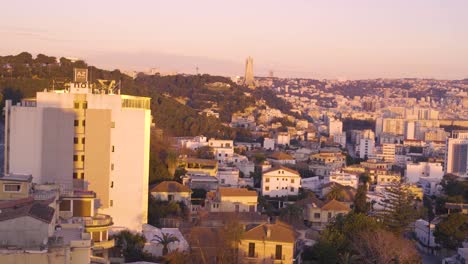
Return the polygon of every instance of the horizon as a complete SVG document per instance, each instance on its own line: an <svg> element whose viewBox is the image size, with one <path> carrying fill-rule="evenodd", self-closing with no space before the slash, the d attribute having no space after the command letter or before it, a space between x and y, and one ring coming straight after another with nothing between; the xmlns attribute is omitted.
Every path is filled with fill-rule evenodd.
<svg viewBox="0 0 468 264"><path fill-rule="evenodd" d="M379 1L361 0L352 2L335 0L325 3L296 0L284 5L277 1L233 2L200 1L195 3L188 1L163 2L159 1L112 2L104 1L96 3L90 1L74 6L54 0L27 3L30 8L25 10L22 1L9 4L9 12L0 18L0 33L4 36L0 54L13 55L24 51L62 57L78 57L97 67L124 71L157 68L164 72L195 73L198 67L200 73L225 76L243 76L245 58L252 56L254 60L254 76L266 76L271 69L276 77L340 80L393 79L410 78L447 80L458 80L468 78L468 48L465 44L468 40L468 17L462 15L468 4L463 1Z"/></svg>

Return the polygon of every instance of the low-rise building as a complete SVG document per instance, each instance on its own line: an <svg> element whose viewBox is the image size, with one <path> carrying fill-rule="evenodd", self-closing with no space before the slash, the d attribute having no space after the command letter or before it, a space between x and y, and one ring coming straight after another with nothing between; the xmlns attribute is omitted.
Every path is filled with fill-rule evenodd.
<svg viewBox="0 0 468 264"><path fill-rule="evenodd" d="M168 201L181 202L186 205L190 205L191 194L191 190L190 188L175 181L165 181L156 185L150 189L150 193L155 199L163 201Z"/></svg>
<svg viewBox="0 0 468 264"><path fill-rule="evenodd" d="M321 229L325 228L336 216L341 215L345 215L351 211L350 207L345 203L335 200L334 199L326 202L323 202L317 199L311 198L313 199L306 199L306 202L304 204L304 210L303 212L304 216L304 220L312 226Z"/></svg>
<svg viewBox="0 0 468 264"><path fill-rule="evenodd" d="M262 195L266 196L275 197L293 196L298 195L299 188L301 187L301 178L299 173L295 170L284 167L276 167L263 172L262 177L261 187L262 191Z"/></svg>
<svg viewBox="0 0 468 264"><path fill-rule="evenodd" d="M221 187L215 192L209 192L206 199L205 206L209 212L257 212L258 196L257 192L253 190L249 190L245 188L225 188Z"/></svg>
<svg viewBox="0 0 468 264"><path fill-rule="evenodd" d="M263 224L246 231L241 240L239 247L239 255L241 259L248 263L264 263L268 264L279 263L290 264L294 263L297 257L296 242L298 235L290 225L278 221L273 224Z"/></svg>

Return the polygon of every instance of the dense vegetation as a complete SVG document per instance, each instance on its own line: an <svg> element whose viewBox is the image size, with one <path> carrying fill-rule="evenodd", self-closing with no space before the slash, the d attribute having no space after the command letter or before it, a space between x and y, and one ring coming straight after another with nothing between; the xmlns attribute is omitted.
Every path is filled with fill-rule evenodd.
<svg viewBox="0 0 468 264"><path fill-rule="evenodd" d="M162 92L189 90L187 86L199 87L213 81L231 82L223 77L214 77L206 75L200 76L180 76L156 77L141 76L135 80L117 70L111 71L99 69L93 66L89 66L83 61L77 61L73 62L65 58L59 59L40 54L34 59L30 53L23 52L15 56L0 56L0 90L2 94L2 105L5 99L12 99L15 103L25 97L33 97L36 92L53 87L57 89L63 88L65 82L70 81L73 75L73 68L88 68L91 82L101 79L116 80L121 82L122 92L127 94L152 97L152 114L157 127L163 129L167 135L176 136L192 136L202 134L210 137L233 138L237 135L235 130L225 126L217 119L198 114L198 111L188 105L182 104L171 98L162 95ZM220 93L215 93L214 98L226 100L219 103L227 103L223 108L223 118L225 119L240 108L253 102L253 100L240 95L241 91L231 91L230 95L222 97ZM192 89L196 95L199 90Z"/></svg>

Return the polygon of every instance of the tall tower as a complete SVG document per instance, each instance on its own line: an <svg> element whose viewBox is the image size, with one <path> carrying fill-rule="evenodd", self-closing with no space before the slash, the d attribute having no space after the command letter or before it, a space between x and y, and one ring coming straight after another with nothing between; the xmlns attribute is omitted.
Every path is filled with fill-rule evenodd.
<svg viewBox="0 0 468 264"><path fill-rule="evenodd" d="M255 88L255 83L253 69L253 58L249 56L246 60L245 75L244 81L244 85L245 85L250 88L253 89Z"/></svg>

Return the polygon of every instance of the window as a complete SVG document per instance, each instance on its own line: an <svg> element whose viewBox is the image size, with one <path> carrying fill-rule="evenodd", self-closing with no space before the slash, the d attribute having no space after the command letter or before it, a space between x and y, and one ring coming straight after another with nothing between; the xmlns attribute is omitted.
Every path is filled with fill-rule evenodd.
<svg viewBox="0 0 468 264"><path fill-rule="evenodd" d="M81 174L81 179L84 179L84 175L85 175L83 171Z"/></svg>
<svg viewBox="0 0 468 264"><path fill-rule="evenodd" d="M110 205L112 208L113 204L113 200L110 200Z"/></svg>
<svg viewBox="0 0 468 264"><path fill-rule="evenodd" d="M314 213L314 217L315 219L319 219L321 217L320 213Z"/></svg>
<svg viewBox="0 0 468 264"><path fill-rule="evenodd" d="M330 212L328 212L328 218L329 220L332 216L332 213Z"/></svg>
<svg viewBox="0 0 468 264"><path fill-rule="evenodd" d="M85 144L85 138L82 138L81 142L83 143L81 144Z"/></svg>
<svg viewBox="0 0 468 264"><path fill-rule="evenodd" d="M71 201L69 200L64 200L60 202L59 210L62 211L71 211Z"/></svg>
<svg viewBox="0 0 468 264"><path fill-rule="evenodd" d="M78 155L73 155L73 159L75 162L78 161Z"/></svg>
<svg viewBox="0 0 468 264"><path fill-rule="evenodd" d="M82 126L84 127L86 123L84 119L82 122Z"/></svg>
<svg viewBox="0 0 468 264"><path fill-rule="evenodd" d="M253 258L255 257L255 243L249 243L248 256L248 257Z"/></svg>
<svg viewBox="0 0 468 264"><path fill-rule="evenodd" d="M78 175L78 173L77 172L73 172L73 179L77 179Z"/></svg>
<svg viewBox="0 0 468 264"><path fill-rule="evenodd" d="M79 126L79 121L78 120L74 120L74 126L77 127Z"/></svg>
<svg viewBox="0 0 468 264"><path fill-rule="evenodd" d="M111 166L111 170L114 170L114 164L112 162Z"/></svg>
<svg viewBox="0 0 468 264"><path fill-rule="evenodd" d="M4 191L7 192L19 192L21 189L21 185L19 184L4 184Z"/></svg>
<svg viewBox="0 0 468 264"><path fill-rule="evenodd" d="M269 186L266 186L265 189L265 191L269 191Z"/></svg>
<svg viewBox="0 0 468 264"><path fill-rule="evenodd" d="M77 109L79 109L79 103L77 102L74 103L74 108Z"/></svg>
<svg viewBox="0 0 468 264"><path fill-rule="evenodd" d="M221 184L225 184L225 179L221 179Z"/></svg>
<svg viewBox="0 0 468 264"><path fill-rule="evenodd" d="M114 184L113 180L112 182L111 180L111 186L109 187L113 188Z"/></svg>
<svg viewBox="0 0 468 264"><path fill-rule="evenodd" d="M291 183L295 183L295 180L293 179L291 179Z"/></svg>
<svg viewBox="0 0 468 264"><path fill-rule="evenodd" d="M81 161L84 162L85 160L85 156L83 154L81 157Z"/></svg>
<svg viewBox="0 0 468 264"><path fill-rule="evenodd" d="M282 245L276 245L275 254L275 259L277 260L281 260L282 258Z"/></svg>
<svg viewBox="0 0 468 264"><path fill-rule="evenodd" d="M294 187L290 187L290 192L294 192Z"/></svg>
<svg viewBox="0 0 468 264"><path fill-rule="evenodd" d="M83 102L83 109L87 109L87 102L85 102L87 101Z"/></svg>
<svg viewBox="0 0 468 264"><path fill-rule="evenodd" d="M76 137L74 137L74 144L78 144L78 138Z"/></svg>
<svg viewBox="0 0 468 264"><path fill-rule="evenodd" d="M115 122L111 122L111 128L115 128Z"/></svg>
<svg viewBox="0 0 468 264"><path fill-rule="evenodd" d="M265 182L269 183L267 182L270 182L270 180L271 179L267 178L266 177Z"/></svg>
<svg viewBox="0 0 468 264"><path fill-rule="evenodd" d="M94 242L100 242L101 240L101 236L100 238L101 232L97 231L98 232L92 232L92 237Z"/></svg>
<svg viewBox="0 0 468 264"><path fill-rule="evenodd" d="M115 152L115 146L113 144L112 148L112 152Z"/></svg>
<svg viewBox="0 0 468 264"><path fill-rule="evenodd" d="M174 195L168 195L168 201L173 201L174 199Z"/></svg>

